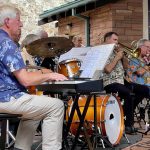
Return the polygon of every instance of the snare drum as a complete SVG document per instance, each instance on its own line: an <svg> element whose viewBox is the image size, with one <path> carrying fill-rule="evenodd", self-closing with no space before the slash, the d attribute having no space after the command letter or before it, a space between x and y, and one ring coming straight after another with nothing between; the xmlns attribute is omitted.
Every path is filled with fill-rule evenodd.
<svg viewBox="0 0 150 150"><path fill-rule="evenodd" d="M67 77L73 78L74 77L79 75L79 71L81 64L79 60L77 59L71 59L69 60L63 61L59 63L58 68L58 73L60 73L66 76Z"/></svg>
<svg viewBox="0 0 150 150"><path fill-rule="evenodd" d="M122 106L120 102L115 96L109 95L105 95L101 96L97 96L96 98L97 104L97 123L99 134L100 132L103 136L107 136L108 138L108 139L112 145L117 145L120 141L122 137L124 129L124 125L123 112ZM85 119L89 127L87 130L88 134L92 134L93 133L94 119L94 99L92 98L90 102L89 107L86 114ZM79 123L79 119L76 112L75 113L72 121L71 128L70 132L75 135L76 134ZM79 108L82 114L87 98L84 96L82 96L78 101ZM68 113L68 117L70 113L73 103L73 102L71 99L69 102Z"/></svg>

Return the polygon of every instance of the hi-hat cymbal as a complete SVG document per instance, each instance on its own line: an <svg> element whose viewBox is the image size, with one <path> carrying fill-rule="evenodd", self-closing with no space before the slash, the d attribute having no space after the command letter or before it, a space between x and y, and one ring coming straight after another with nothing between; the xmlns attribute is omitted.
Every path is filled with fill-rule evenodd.
<svg viewBox="0 0 150 150"><path fill-rule="evenodd" d="M27 51L30 55L44 57L53 57L58 56L68 51L73 47L73 43L68 38L64 37L59 37L53 36L55 37L50 37L37 40L33 42L28 45L27 46Z"/></svg>

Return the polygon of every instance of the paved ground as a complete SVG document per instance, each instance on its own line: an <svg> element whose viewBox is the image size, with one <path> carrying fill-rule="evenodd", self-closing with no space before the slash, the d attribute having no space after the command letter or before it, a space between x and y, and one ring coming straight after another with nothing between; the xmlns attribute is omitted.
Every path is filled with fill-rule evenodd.
<svg viewBox="0 0 150 150"><path fill-rule="evenodd" d="M127 135L128 138L131 143L132 144L129 144L124 136L122 138L119 145L113 148L109 148L106 146L105 150L112 150L110 149L117 150L150 150L150 130L147 135L141 134L141 133L137 133L133 135ZM32 148L32 150L42 150L41 145L41 136L35 136L35 139L34 144ZM143 120L142 120L139 126L139 123L135 123L135 127L139 128L139 131L141 132L145 132L145 124ZM145 108L146 113L145 114L145 120L148 122L150 122L148 118L149 118L146 110ZM103 149L101 144L99 145L101 146L96 149L97 150ZM82 148L78 146L76 149L76 150L80 150ZM87 150L89 148L83 148ZM137 119L135 116L135 120Z"/></svg>
<svg viewBox="0 0 150 150"><path fill-rule="evenodd" d="M147 135L143 135L143 137L141 133L137 133L133 135L127 135L128 139L130 140L131 144L128 144L127 141L123 135L123 138L121 140L119 145L114 148L105 148L105 150L112 150L110 149L117 150L121 150L119 149L124 150L150 150L150 130ZM41 136L35 136L34 145L33 144L32 150L42 150L40 140L41 142ZM139 127L139 124L136 123L135 126L139 128L141 132L145 132L145 127L144 122L141 122L141 124L142 128ZM76 150L80 150L81 148L82 147L78 147L77 149L76 147ZM104 149L101 147L103 146L96 148L98 149ZM88 149L86 148L85 148L86 150Z"/></svg>

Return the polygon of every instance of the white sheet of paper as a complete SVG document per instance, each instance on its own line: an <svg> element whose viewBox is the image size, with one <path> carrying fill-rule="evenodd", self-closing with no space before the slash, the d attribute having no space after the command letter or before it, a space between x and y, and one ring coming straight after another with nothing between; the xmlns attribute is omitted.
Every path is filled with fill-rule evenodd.
<svg viewBox="0 0 150 150"><path fill-rule="evenodd" d="M91 47L80 47L78 48L72 48L71 50L64 54L60 56L59 61L59 63L63 61L73 59L77 59L81 61L82 62L88 51L91 50Z"/></svg>
<svg viewBox="0 0 150 150"><path fill-rule="evenodd" d="M95 70L100 70L101 72L104 68L108 59L114 48L114 45L116 44L107 44L105 45L101 45L92 47L90 51L89 50L86 56L85 56L82 64L81 65L80 71L81 69L82 71L80 77L83 78L92 78L94 74L97 71Z"/></svg>

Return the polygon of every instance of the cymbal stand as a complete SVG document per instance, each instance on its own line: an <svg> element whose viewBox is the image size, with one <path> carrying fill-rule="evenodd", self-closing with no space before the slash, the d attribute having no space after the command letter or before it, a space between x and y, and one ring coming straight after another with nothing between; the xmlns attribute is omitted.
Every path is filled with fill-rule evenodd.
<svg viewBox="0 0 150 150"><path fill-rule="evenodd" d="M131 143L128 138L125 132L124 131L123 135L125 138L128 144L132 144Z"/></svg>
<svg viewBox="0 0 150 150"><path fill-rule="evenodd" d="M138 133L143 133L141 134L147 135L147 134L150 130L150 99L147 99L147 103L146 107L148 108L148 113L149 123L147 124L146 122L145 127L145 132L138 131Z"/></svg>
<svg viewBox="0 0 150 150"><path fill-rule="evenodd" d="M59 62L59 57L57 56L53 59L54 63L55 61L54 72L58 72Z"/></svg>

